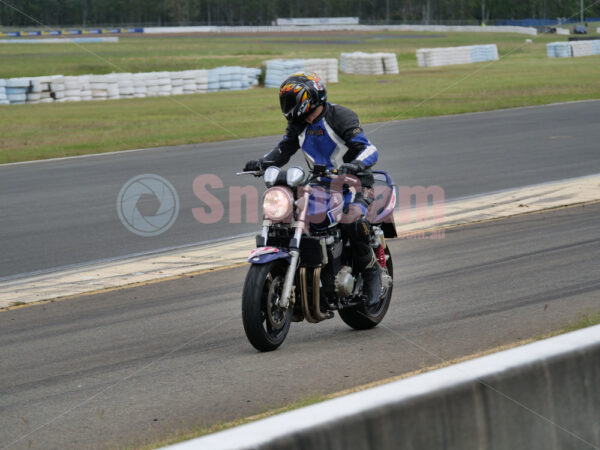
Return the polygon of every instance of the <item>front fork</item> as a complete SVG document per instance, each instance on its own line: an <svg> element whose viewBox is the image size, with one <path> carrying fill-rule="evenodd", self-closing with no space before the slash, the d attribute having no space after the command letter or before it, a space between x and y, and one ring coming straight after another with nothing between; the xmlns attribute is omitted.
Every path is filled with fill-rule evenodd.
<svg viewBox="0 0 600 450"><path fill-rule="evenodd" d="M293 225L295 228L294 236L290 243L290 263L286 273L282 294L279 300L279 306L287 310L290 300L295 276L299 261L300 250L300 244L302 235L306 228L306 218L308 210L309 199L311 192L311 188L304 190L302 197L296 203L300 211L297 220Z"/></svg>

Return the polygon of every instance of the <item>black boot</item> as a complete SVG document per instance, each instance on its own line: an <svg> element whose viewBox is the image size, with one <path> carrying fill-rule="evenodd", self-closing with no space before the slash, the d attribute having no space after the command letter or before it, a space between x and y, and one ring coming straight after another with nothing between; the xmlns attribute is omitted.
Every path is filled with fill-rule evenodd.
<svg viewBox="0 0 600 450"><path fill-rule="evenodd" d="M377 260L374 257L372 260L365 268L362 272L363 282L363 286L362 291L365 298L365 305L368 307L375 306L381 298L382 292L381 268Z"/></svg>

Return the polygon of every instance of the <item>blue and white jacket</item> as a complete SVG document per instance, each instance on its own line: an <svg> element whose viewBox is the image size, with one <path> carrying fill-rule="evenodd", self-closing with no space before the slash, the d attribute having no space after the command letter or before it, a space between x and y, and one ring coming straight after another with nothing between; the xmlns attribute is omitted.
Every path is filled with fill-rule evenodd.
<svg viewBox="0 0 600 450"><path fill-rule="evenodd" d="M301 147L304 152L305 157L310 169L316 164L325 165L329 168L338 168L344 163L352 162L356 160L361 161L368 167L374 165L378 158L377 148L369 142L362 129L357 115L352 111L342 106L326 103L320 116L311 124L300 122L289 121L286 130L285 136L274 149L262 158L264 165L269 166L274 165L280 167L286 164L294 153Z"/></svg>

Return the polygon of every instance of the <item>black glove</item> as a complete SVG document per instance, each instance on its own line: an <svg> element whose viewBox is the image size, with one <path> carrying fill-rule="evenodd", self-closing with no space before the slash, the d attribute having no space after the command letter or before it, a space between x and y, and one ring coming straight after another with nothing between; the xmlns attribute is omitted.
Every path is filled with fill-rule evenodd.
<svg viewBox="0 0 600 450"><path fill-rule="evenodd" d="M263 165L262 160L258 159L260 160L251 160L247 162L246 163L243 169L244 172L258 171L262 171Z"/></svg>
<svg viewBox="0 0 600 450"><path fill-rule="evenodd" d="M355 175L358 173L365 171L366 167L364 163L358 160L355 160L350 163L346 163L342 164L338 170L338 174L346 174Z"/></svg>

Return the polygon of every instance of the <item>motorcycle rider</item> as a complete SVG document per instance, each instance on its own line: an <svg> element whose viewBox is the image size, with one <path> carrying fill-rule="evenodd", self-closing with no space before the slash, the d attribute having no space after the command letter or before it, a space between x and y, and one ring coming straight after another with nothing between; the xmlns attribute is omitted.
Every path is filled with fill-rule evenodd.
<svg viewBox="0 0 600 450"><path fill-rule="evenodd" d="M357 115L349 109L327 102L327 89L319 76L314 73L297 73L289 76L281 85L279 94L281 110L288 122L285 135L275 148L260 159L247 161L243 171L252 171L263 170L270 166L280 167L286 164L294 153L301 147L310 168L317 164L326 165L328 169L337 168L339 174L354 175L367 172L376 162L379 156L376 147L371 144L363 132ZM343 224L343 230L350 240L355 266L362 275L365 301L368 306L375 305L379 300L382 290L381 269L370 246L371 225L367 219L367 208L372 199L362 193L372 186L372 176L360 176L363 192L357 192L352 198L345 201L345 211L351 209L358 212L358 219L352 223Z"/></svg>

